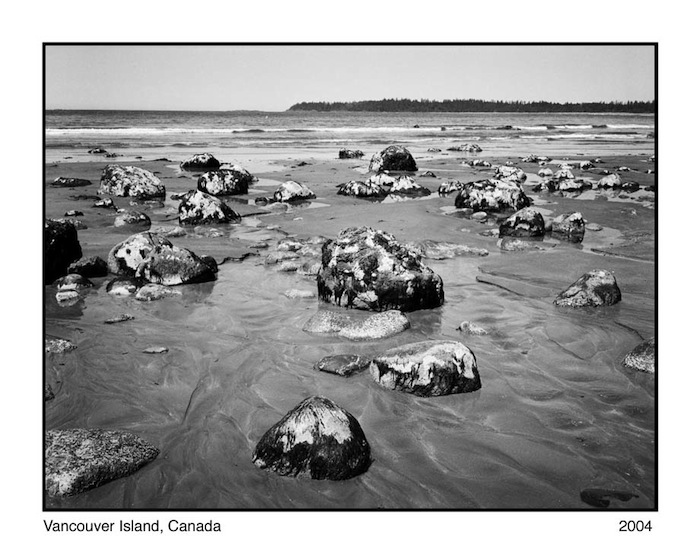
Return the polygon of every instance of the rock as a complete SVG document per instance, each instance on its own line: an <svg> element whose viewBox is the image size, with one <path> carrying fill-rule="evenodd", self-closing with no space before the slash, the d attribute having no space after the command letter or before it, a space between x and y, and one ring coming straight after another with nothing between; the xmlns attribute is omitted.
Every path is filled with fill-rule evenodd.
<svg viewBox="0 0 700 554"><path fill-rule="evenodd" d="M131 474L158 456L160 450L133 434L119 431L96 429L68 429L46 431L44 444L45 452L45 489L49 496L57 497L74 495L99 486L105 483Z"/></svg>
<svg viewBox="0 0 700 554"><path fill-rule="evenodd" d="M551 231L552 235L576 243L582 242L585 234L585 222L580 212L568 212L553 218Z"/></svg>
<svg viewBox="0 0 700 554"><path fill-rule="evenodd" d="M76 210L70 210L66 212L65 212L64 216L67 217L75 217L84 216L84 213L80 211Z"/></svg>
<svg viewBox="0 0 700 554"><path fill-rule="evenodd" d="M474 391L481 388L481 384L475 356L471 350L460 342L431 340L402 346L389 350L384 355L373 358L369 370L374 380L383 387L413 394L419 396L436 396Z"/></svg>
<svg viewBox="0 0 700 554"><path fill-rule="evenodd" d="M389 191L390 194L399 194L413 196L423 196L431 194L430 190L417 184L412 178L406 175L401 175L391 187Z"/></svg>
<svg viewBox="0 0 700 554"><path fill-rule="evenodd" d="M564 192L579 192L581 191L589 186L585 181L577 180L565 179L556 183L555 189Z"/></svg>
<svg viewBox="0 0 700 554"><path fill-rule="evenodd" d="M500 238L497 242L497 247L505 251L521 251L540 250L544 250L544 248L538 244L534 242L526 240L522 240L517 238L506 237L504 238Z"/></svg>
<svg viewBox="0 0 700 554"><path fill-rule="evenodd" d="M622 362L625 367L647 373L655 373L656 349L655 342L655 338L651 338L646 340L637 346L630 352L626 355Z"/></svg>
<svg viewBox="0 0 700 554"><path fill-rule="evenodd" d="M621 301L621 293L613 274L606 270L594 270L585 274L581 277L567 289L558 295L554 302L555 305L560 306L578 307L589 306L609 306Z"/></svg>
<svg viewBox="0 0 700 554"><path fill-rule="evenodd" d="M198 283L215 280L216 276L211 266L188 249L171 245L157 245L147 255L136 271L136 275L150 282L169 286L192 283Z"/></svg>
<svg viewBox="0 0 700 554"><path fill-rule="evenodd" d="M600 179L597 184L596 188L620 188L622 183L619 175L615 173L607 175Z"/></svg>
<svg viewBox="0 0 700 554"><path fill-rule="evenodd" d="M168 352L170 350L166 347L160 346L156 346L152 347L148 347L142 351L143 353L152 354L163 354Z"/></svg>
<svg viewBox="0 0 700 554"><path fill-rule="evenodd" d="M318 334L335 334L340 332L340 330L350 324L351 320L347 315L338 312L325 310L320 310L308 320L303 327L302 330L309 333Z"/></svg>
<svg viewBox="0 0 700 554"><path fill-rule="evenodd" d="M579 163L579 168L582 170L587 170L593 168L594 166L593 162L589 161L583 161Z"/></svg>
<svg viewBox="0 0 700 554"><path fill-rule="evenodd" d="M181 237L187 235L187 231L185 228L178 226L158 226L150 228L150 232L156 234L171 238L176 237Z"/></svg>
<svg viewBox="0 0 700 554"><path fill-rule="evenodd" d="M393 145L386 148L380 152L373 155L369 165L369 170L377 172L384 171L417 171L418 168L412 155L405 147L397 145Z"/></svg>
<svg viewBox="0 0 700 554"><path fill-rule="evenodd" d="M427 152L432 153L436 153L441 152L441 149L432 147L427 149ZM443 129L440 130L444 130L444 127Z"/></svg>
<svg viewBox="0 0 700 554"><path fill-rule="evenodd" d="M324 357L314 365L314 369L323 372L336 374L344 377L348 377L353 374L366 370L369 366L371 360L362 356L345 354L347 355L333 355Z"/></svg>
<svg viewBox="0 0 700 554"><path fill-rule="evenodd" d="M400 244L392 234L366 227L345 229L333 240L326 242L322 249L321 268L317 277L319 299L341 306L380 311L394 309L404 311L433 308L442 305L444 298L442 279L423 263L418 253Z"/></svg>
<svg viewBox="0 0 700 554"><path fill-rule="evenodd" d="M374 186L376 185L391 187L396 183L397 179L383 172L374 174L364 181L369 185Z"/></svg>
<svg viewBox="0 0 700 554"><path fill-rule="evenodd" d="M134 316L130 314L125 313L108 319L103 322L106 324L112 324L133 320Z"/></svg>
<svg viewBox="0 0 700 554"><path fill-rule="evenodd" d="M455 208L470 208L476 211L486 211L519 210L530 205L530 201L518 183L489 179L485 180L467 183L458 193L455 199Z"/></svg>
<svg viewBox="0 0 700 554"><path fill-rule="evenodd" d="M339 159L348 159L361 158L365 155L361 150L357 150L341 149L339 152Z"/></svg>
<svg viewBox="0 0 700 554"><path fill-rule="evenodd" d="M595 232L602 231L603 227L601 225L594 223L589 223L585 225L587 230Z"/></svg>
<svg viewBox="0 0 700 554"><path fill-rule="evenodd" d="M111 198L107 198L105 199L96 201L93 205L93 207L102 208L111 208L116 210L117 209L112 199Z"/></svg>
<svg viewBox="0 0 700 554"><path fill-rule="evenodd" d="M543 168L538 171L538 176L539 176L543 178L552 177L553 173L551 169L547 168Z"/></svg>
<svg viewBox="0 0 700 554"><path fill-rule="evenodd" d="M488 218L488 214L486 212L480 211L481 212L476 212L472 213L471 218L472 219L478 221L482 221Z"/></svg>
<svg viewBox="0 0 700 554"><path fill-rule="evenodd" d="M255 448L252 459L257 467L270 470L282 475L296 476L301 474L308 475L313 479L344 480L364 473L371 465L371 455L370 448L360 424L350 413L326 398L315 396L306 399L287 414L263 435Z"/></svg>
<svg viewBox="0 0 700 554"><path fill-rule="evenodd" d="M87 278L92 277L100 277L108 275L108 269L106 261L97 256L91 256L89 257L83 257L69 265L67 270L69 274L77 273Z"/></svg>
<svg viewBox="0 0 700 554"><path fill-rule="evenodd" d="M103 168L98 194L106 194L124 197L129 196L143 199L165 197L166 191L159 178L149 171L133 166L123 166L111 164Z"/></svg>
<svg viewBox="0 0 700 554"><path fill-rule="evenodd" d="M107 154L107 152L105 149L101 148L95 148L88 150L88 153L91 154Z"/></svg>
<svg viewBox="0 0 700 554"><path fill-rule="evenodd" d="M60 354L71 351L77 347L70 341L62 339L45 339L45 352L50 353L56 354Z"/></svg>
<svg viewBox="0 0 700 554"><path fill-rule="evenodd" d="M315 199L316 195L307 186L294 181L288 181L281 184L273 194L273 200L276 202L291 202L305 200Z"/></svg>
<svg viewBox="0 0 700 554"><path fill-rule="evenodd" d="M206 171L219 169L220 163L212 154L206 153L196 154L185 160L180 163L181 169L188 170L202 170Z"/></svg>
<svg viewBox="0 0 700 554"><path fill-rule="evenodd" d="M495 179L504 181L513 182L520 184L524 183L526 181L527 177L524 171L518 167L502 165L497 168L495 174Z"/></svg>
<svg viewBox="0 0 700 554"><path fill-rule="evenodd" d="M561 169L554 173L553 178L556 180L560 181L569 180L573 180L575 177L571 170L569 169Z"/></svg>
<svg viewBox="0 0 700 554"><path fill-rule="evenodd" d="M118 277L113 279L107 284L106 289L107 293L116 296L129 296L137 292L145 283L143 279L132 277Z"/></svg>
<svg viewBox="0 0 700 554"><path fill-rule="evenodd" d="M489 168L493 166L490 162L480 159L475 159L473 160L467 160L462 162L463 165L466 165L472 167L484 167Z"/></svg>
<svg viewBox="0 0 700 554"><path fill-rule="evenodd" d="M339 332L339 336L352 340L376 340L395 335L409 328L410 324L408 320L404 314L397 310L389 310L377 314L373 314L361 321L351 323L341 328Z"/></svg>
<svg viewBox="0 0 700 554"><path fill-rule="evenodd" d="M449 194L453 192L460 191L464 187L463 183L457 180L452 180L452 179L448 181L441 184L438 189L438 194L442 196Z"/></svg>
<svg viewBox="0 0 700 554"><path fill-rule="evenodd" d="M51 182L51 186L58 187L79 187L91 185L93 182L87 179L76 178L58 177Z"/></svg>
<svg viewBox="0 0 700 554"><path fill-rule="evenodd" d="M167 296L181 295L182 293L167 286L154 283L148 283L138 289L135 295L135 299L141 301L153 301L161 299Z"/></svg>
<svg viewBox="0 0 700 554"><path fill-rule="evenodd" d="M472 335L480 336L488 334L488 331L477 325L469 321L463 321L456 330L458 330L467 334Z"/></svg>
<svg viewBox="0 0 700 554"><path fill-rule="evenodd" d="M544 219L540 212L531 207L526 207L516 212L503 222L499 227L499 236L526 237L539 237L544 236L545 232L544 228L545 226Z"/></svg>
<svg viewBox="0 0 700 554"><path fill-rule="evenodd" d="M200 190L194 190L188 192L181 201L178 208L179 218L180 225L220 224L231 223L237 223L241 221L241 216L226 204L216 197Z"/></svg>
<svg viewBox="0 0 700 554"><path fill-rule="evenodd" d="M340 186L338 190L337 194L342 195L360 197L375 197L382 198L386 196L387 192L383 187L378 184L372 184L368 182L364 182L352 180Z"/></svg>
<svg viewBox="0 0 700 554"><path fill-rule="evenodd" d="M246 170L239 166L237 169L221 169L204 173L198 180L197 189L215 196L247 194L249 185L253 183L253 176Z"/></svg>
<svg viewBox="0 0 700 554"><path fill-rule="evenodd" d="M44 387L44 401L50 401L54 399L55 395L50 384L46 383Z"/></svg>
<svg viewBox="0 0 700 554"><path fill-rule="evenodd" d="M151 221L149 217L144 213L133 210L121 210L115 219L114 224L115 227L122 227L126 226L135 227L150 227Z"/></svg>
<svg viewBox="0 0 700 554"><path fill-rule="evenodd" d="M419 252L424 257L437 260L448 259L463 255L474 256L484 256L488 255L488 249L476 248L465 245L445 242L439 242L430 240L426 240L415 243L410 243L407 245Z"/></svg>
<svg viewBox="0 0 700 554"><path fill-rule="evenodd" d="M72 290L67 291L60 291L56 293L55 297L58 303L64 305L70 306L76 303L80 298L79 292Z"/></svg>
<svg viewBox="0 0 700 554"><path fill-rule="evenodd" d="M107 265L110 272L119 275L126 275L133 276L138 268L145 260L153 249L158 246L172 246L171 242L167 239L159 235L148 232L141 232L133 235L114 246L110 251L108 255Z"/></svg>
<svg viewBox="0 0 700 554"><path fill-rule="evenodd" d="M45 220L44 225L44 283L48 284L67 273L67 269L71 263L81 258L82 254L82 250L78 238L76 228L69 223L50 220Z"/></svg>
<svg viewBox="0 0 700 554"><path fill-rule="evenodd" d="M424 177L437 178L437 176L431 171L426 171L420 176Z"/></svg>
<svg viewBox="0 0 700 554"><path fill-rule="evenodd" d="M619 500L625 502L638 497L638 495L630 492L605 489L592 488L590 489L585 489L580 492L580 497L583 502L595 507L605 508L609 506L612 499Z"/></svg>
<svg viewBox="0 0 700 554"><path fill-rule="evenodd" d="M477 144L464 144L459 146L447 148L448 151L452 151L476 153L481 152L482 148Z"/></svg>
<svg viewBox="0 0 700 554"><path fill-rule="evenodd" d="M546 156L536 156L532 154L526 157L521 159L522 162L527 163L539 163L546 162L544 163L551 161L551 158L550 158Z"/></svg>
<svg viewBox="0 0 700 554"><path fill-rule="evenodd" d="M81 289L93 287L93 283L83 276L76 273L71 273L56 280L52 285L60 291L76 291Z"/></svg>
<svg viewBox="0 0 700 554"><path fill-rule="evenodd" d="M315 298L316 294L314 291L303 290L295 289L289 289L284 292L284 296L291 299L306 299Z"/></svg>

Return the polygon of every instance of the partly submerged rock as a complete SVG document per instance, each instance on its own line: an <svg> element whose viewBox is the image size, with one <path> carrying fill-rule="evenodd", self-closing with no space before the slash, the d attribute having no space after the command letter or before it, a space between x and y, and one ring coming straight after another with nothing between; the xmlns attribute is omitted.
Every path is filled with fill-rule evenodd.
<svg viewBox="0 0 700 554"><path fill-rule="evenodd" d="M75 273L87 278L92 277L99 277L106 276L108 272L107 262L98 256L92 256L88 257L82 257L77 261L70 264L67 269L68 273Z"/></svg>
<svg viewBox="0 0 700 554"><path fill-rule="evenodd" d="M370 365L370 372L375 381L383 387L422 396L436 396L474 391L482 387L475 357L471 350L460 342L430 340L402 346L389 350L383 355L374 358Z"/></svg>
<svg viewBox="0 0 700 554"><path fill-rule="evenodd" d="M330 400L319 396L315 396L306 399L283 417L280 421L266 432L256 446L252 458L257 467L270 470L282 475L290 476L307 475L314 479L342 480L352 478L365 472L371 464L371 453L369 444L359 423L351 414Z"/></svg>
<svg viewBox="0 0 700 554"><path fill-rule="evenodd" d="M77 178L62 177L58 177L51 182L51 186L58 187L81 187L91 185L93 182L87 179Z"/></svg>
<svg viewBox="0 0 700 554"><path fill-rule="evenodd" d="M290 180L281 184L273 194L273 200L276 202L290 202L315 199L316 195L306 185Z"/></svg>
<svg viewBox="0 0 700 554"><path fill-rule="evenodd" d="M181 169L199 171L197 170L202 170L206 171L211 170L215 170L219 168L221 164L211 153L201 153L200 154L196 154L185 160L180 163Z"/></svg>
<svg viewBox="0 0 700 554"><path fill-rule="evenodd" d="M580 212L568 212L555 217L552 221L552 227L551 232L553 236L576 243L582 242L585 234L585 220Z"/></svg>
<svg viewBox="0 0 700 554"><path fill-rule="evenodd" d="M132 433L111 430L93 429L48 430L45 435L45 489L49 496L59 497L73 495L99 486L105 483L131 474L158 456L160 450Z"/></svg>
<svg viewBox="0 0 700 554"><path fill-rule="evenodd" d="M49 353L60 354L70 351L77 348L72 342L64 339L45 339L45 352Z"/></svg>
<svg viewBox="0 0 700 554"><path fill-rule="evenodd" d="M655 373L656 351L655 338L653 337L646 340L637 346L630 352L625 357L622 362L625 367L636 370L648 373Z"/></svg>
<svg viewBox="0 0 700 554"><path fill-rule="evenodd" d="M371 361L370 359L362 356L349 354L341 354L327 356L318 361L314 366L314 369L322 372L331 373L346 377L365 370L368 368Z"/></svg>
<svg viewBox="0 0 700 554"><path fill-rule="evenodd" d="M229 169L220 169L216 171L208 172L199 177L197 187L198 189L214 196L247 194L249 185L254 182L254 177L246 170L241 167L236 167Z"/></svg>
<svg viewBox="0 0 700 554"><path fill-rule="evenodd" d="M129 296L136 293L146 282L142 279L129 276L122 276L111 280L106 287L106 292L114 296Z"/></svg>
<svg viewBox="0 0 700 554"><path fill-rule="evenodd" d="M148 283L138 289L134 297L136 300L143 301L152 301L159 300L165 297L177 295L181 295L182 293L168 286L155 283Z"/></svg>
<svg viewBox="0 0 700 554"><path fill-rule="evenodd" d="M386 148L380 152L373 155L369 165L369 170L377 172L382 171L417 171L418 168L412 155L405 147L397 145L393 145Z"/></svg>
<svg viewBox="0 0 700 554"><path fill-rule="evenodd" d="M120 210L114 221L114 227L143 227L148 228L151 224L151 220L145 213L133 210Z"/></svg>
<svg viewBox="0 0 700 554"><path fill-rule="evenodd" d="M387 195L387 191L380 185L375 183L364 182L352 180L341 185L338 189L337 194L341 195L358 197L362 198L367 197L383 198Z"/></svg>
<svg viewBox="0 0 700 554"><path fill-rule="evenodd" d="M341 329L350 324L351 320L348 316L340 312L325 310L318 310L304 325L302 330L309 333L318 334L332 334L339 333Z"/></svg>
<svg viewBox="0 0 700 554"><path fill-rule="evenodd" d="M561 306L579 307L588 306L609 306L621 301L621 293L613 274L606 270L593 270L583 275L574 283L564 291L560 293L554 301L554 305Z"/></svg>
<svg viewBox="0 0 700 554"><path fill-rule="evenodd" d="M172 246L171 242L167 239L157 234L147 232L143 232L132 235L112 248L108 254L107 265L110 272L119 275L128 275L133 276L138 268L145 260L153 249L158 246Z"/></svg>
<svg viewBox="0 0 700 554"><path fill-rule="evenodd" d="M136 275L150 282L170 286L191 283L199 283L214 280L217 272L212 269L211 262L207 263L191 251L185 248L171 245L159 245L151 250L137 270Z"/></svg>
<svg viewBox="0 0 700 554"><path fill-rule="evenodd" d="M113 324L132 320L134 319L134 315L124 313L117 316L111 317L104 321L105 324Z"/></svg>
<svg viewBox="0 0 700 554"><path fill-rule="evenodd" d="M224 224L227 223L237 223L241 221L241 216L217 197L200 190L194 190L188 192L181 200L178 209L179 219L180 225Z"/></svg>
<svg viewBox="0 0 700 554"><path fill-rule="evenodd" d="M98 193L124 197L127 196L141 198L140 199L165 197L166 191L159 178L152 173L139 167L110 164L103 169Z"/></svg>
<svg viewBox="0 0 700 554"><path fill-rule="evenodd" d="M340 306L379 311L394 309L404 311L433 308L443 305L444 297L442 278L422 263L420 254L398 242L392 234L366 227L344 229L335 240L327 241L322 250L321 268L317 276L318 294L320 299Z"/></svg>
<svg viewBox="0 0 700 554"><path fill-rule="evenodd" d="M481 327L470 321L463 321L456 330L458 330L466 334L479 336L488 334L487 330Z"/></svg>
<svg viewBox="0 0 700 554"><path fill-rule="evenodd" d="M76 291L81 289L93 287L93 283L85 277L76 273L70 273L65 276L58 278L52 285L60 291Z"/></svg>
<svg viewBox="0 0 700 554"><path fill-rule="evenodd" d="M464 185L455 198L455 208L470 208L476 211L486 211L519 210L530 205L530 200L517 182L489 179L480 181L471 182Z"/></svg>
<svg viewBox="0 0 700 554"><path fill-rule="evenodd" d="M353 322L348 325L341 328L339 334L341 337L353 340L376 340L397 334L409 328L411 324L404 314L397 310L389 310L383 312L371 315L360 321Z"/></svg>
<svg viewBox="0 0 700 554"><path fill-rule="evenodd" d="M65 275L70 264L82 257L82 251L75 226L66 222L60 222L52 220L45 220L44 225L44 283L51 283L59 277Z"/></svg>
<svg viewBox="0 0 700 554"><path fill-rule="evenodd" d="M503 237L507 236L518 237L542 237L545 233L545 224L544 219L540 212L531 207L527 207L518 211L506 219L499 227L499 236Z"/></svg>

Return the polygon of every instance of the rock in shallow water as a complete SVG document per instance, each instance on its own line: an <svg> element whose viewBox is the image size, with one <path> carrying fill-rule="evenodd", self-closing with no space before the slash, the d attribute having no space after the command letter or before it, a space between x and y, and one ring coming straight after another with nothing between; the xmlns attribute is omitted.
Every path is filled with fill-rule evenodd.
<svg viewBox="0 0 700 554"><path fill-rule="evenodd" d="M200 283L216 279L215 262L211 266L212 260L208 263L188 249L171 245L161 245L151 250L138 269L136 275L150 282L165 285L177 285L191 283Z"/></svg>
<svg viewBox="0 0 700 554"><path fill-rule="evenodd" d="M314 369L322 372L331 373L342 376L347 377L353 374L366 370L369 365L371 360L362 356L345 354L339 355L332 355L324 357L315 364Z"/></svg>
<svg viewBox="0 0 700 554"><path fill-rule="evenodd" d="M655 338L650 338L641 343L625 356L622 363L625 367L648 373L655 373L655 363L656 357Z"/></svg>
<svg viewBox="0 0 700 554"><path fill-rule="evenodd" d="M374 380L383 387L426 397L469 392L477 390L482 387L475 357L471 350L460 342L430 340L402 346L389 350L383 355L374 358L370 365L370 372Z"/></svg>
<svg viewBox="0 0 700 554"><path fill-rule="evenodd" d="M48 353L64 353L77 348L73 343L67 340L61 339L45 339L45 351Z"/></svg>
<svg viewBox="0 0 700 554"><path fill-rule="evenodd" d="M273 194L273 200L276 202L290 202L315 199L316 195L307 186L294 181L288 181L281 184Z"/></svg>
<svg viewBox="0 0 700 554"><path fill-rule="evenodd" d="M138 268L145 260L153 249L158 246L172 246L171 242L162 236L148 232L143 232L131 236L114 246L108 254L107 265L110 272L119 275L129 275L133 276Z"/></svg>
<svg viewBox="0 0 700 554"><path fill-rule="evenodd" d="M585 220L580 212L567 212L556 217L552 222L552 227L551 231L553 236L576 243L582 242L585 234Z"/></svg>
<svg viewBox="0 0 700 554"><path fill-rule="evenodd" d="M255 448L252 459L257 467L274 471L278 474L292 476L307 475L314 479L342 480L352 478L365 472L371 464L371 454L369 444L360 425L354 416L330 400L319 396L309 397L288 413L276 424L265 433Z"/></svg>
<svg viewBox="0 0 700 554"><path fill-rule="evenodd" d="M621 301L621 292L613 274L606 270L594 270L585 274L581 277L567 289L558 295L554 301L554 305L561 306L578 307L591 306L595 307L612 305Z"/></svg>
<svg viewBox="0 0 700 554"><path fill-rule="evenodd" d="M397 310L390 310L380 313L371 315L361 321L352 323L342 328L339 332L339 336L353 340L375 340L395 335L409 328L411 324L404 314Z"/></svg>
<svg viewBox="0 0 700 554"><path fill-rule="evenodd" d="M545 226L544 219L540 212L531 207L527 207L518 211L505 220L499 227L499 235L502 237L508 236L517 237L542 237L545 233Z"/></svg>
<svg viewBox="0 0 700 554"><path fill-rule="evenodd" d="M45 437L45 490L51 496L70 496L97 487L107 482L129 475L157 457L160 450L133 434L119 431L96 429L47 430Z"/></svg>
<svg viewBox="0 0 700 554"><path fill-rule="evenodd" d="M74 273L79 274L86 278L106 276L108 273L107 263L101 258L97 256L92 256L88 257L84 257L73 263L68 266L68 273L70 274Z"/></svg>

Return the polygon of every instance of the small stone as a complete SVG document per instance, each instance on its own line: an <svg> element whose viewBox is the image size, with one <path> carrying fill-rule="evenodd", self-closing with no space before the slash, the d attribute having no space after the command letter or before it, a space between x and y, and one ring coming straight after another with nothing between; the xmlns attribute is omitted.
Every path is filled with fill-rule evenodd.
<svg viewBox="0 0 700 554"><path fill-rule="evenodd" d="M348 316L334 311L320 310L310 318L303 327L302 330L309 333L322 334L327 334L338 333L341 329L349 324L351 320Z"/></svg>
<svg viewBox="0 0 700 554"><path fill-rule="evenodd" d="M314 365L314 369L322 372L331 373L346 377L359 372L366 370L369 366L371 360L362 356L345 354L347 355L333 355L324 357Z"/></svg>
<svg viewBox="0 0 700 554"><path fill-rule="evenodd" d="M149 347L143 350L143 353L154 354L159 354L166 353L170 350L167 347L157 346L153 347Z"/></svg>

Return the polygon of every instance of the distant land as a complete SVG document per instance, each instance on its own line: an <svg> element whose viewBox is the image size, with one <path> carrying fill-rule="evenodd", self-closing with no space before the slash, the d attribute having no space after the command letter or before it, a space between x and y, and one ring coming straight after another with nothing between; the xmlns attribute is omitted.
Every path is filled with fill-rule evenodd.
<svg viewBox="0 0 700 554"><path fill-rule="evenodd" d="M494 101L471 99L459 99L436 101L423 99L419 100L403 99L384 99L349 102L303 102L292 105L287 111L313 111L322 112L345 111L380 112L488 112L557 113L569 112L592 113L656 113L656 101L600 102L570 103L560 103L541 101L532 102L514 101Z"/></svg>

